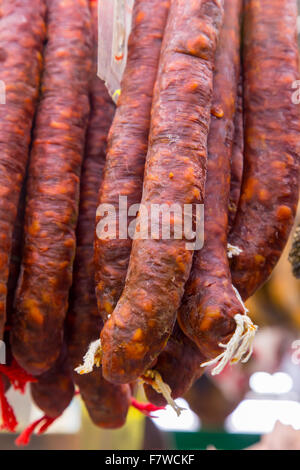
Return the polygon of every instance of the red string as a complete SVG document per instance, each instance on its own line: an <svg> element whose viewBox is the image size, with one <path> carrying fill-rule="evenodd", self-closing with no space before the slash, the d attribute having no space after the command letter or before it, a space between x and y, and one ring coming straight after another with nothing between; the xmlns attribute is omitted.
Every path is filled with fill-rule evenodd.
<svg viewBox="0 0 300 470"><path fill-rule="evenodd" d="M30 442L32 436L35 430L39 427L38 431L37 429L37 434L40 435L46 432L48 429L58 417L56 418L51 418L45 415L44 416L35 421L26 428L25 429L15 441L16 446L27 446Z"/></svg>
<svg viewBox="0 0 300 470"><path fill-rule="evenodd" d="M2 424L0 427L1 430L6 430L11 432L15 432L18 423L13 409L9 403L5 395L5 391L3 382L1 376L0 377L0 406L2 418Z"/></svg>
<svg viewBox="0 0 300 470"><path fill-rule="evenodd" d="M131 405L145 415L152 418L153 416L150 414L153 412L166 409L164 408L166 407L158 407L150 403L143 403L139 402L134 398L132 396L131 401Z"/></svg>
<svg viewBox="0 0 300 470"><path fill-rule="evenodd" d="M29 374L19 366L19 365L14 358L10 366L6 365L0 365L0 372L8 378L15 390L17 390L24 394L27 383L37 382L36 378Z"/></svg>

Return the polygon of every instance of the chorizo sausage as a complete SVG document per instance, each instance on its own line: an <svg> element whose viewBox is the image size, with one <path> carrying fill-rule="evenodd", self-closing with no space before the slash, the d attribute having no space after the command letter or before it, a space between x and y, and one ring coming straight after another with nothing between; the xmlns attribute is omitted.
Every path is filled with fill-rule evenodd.
<svg viewBox="0 0 300 470"><path fill-rule="evenodd" d="M89 86L92 63L92 32L89 8L86 0L78 1L75 9L73 0L48 0L48 39L44 54L45 62L42 86L42 93L37 113L34 137L28 176L24 250L20 277L16 299L16 308L11 338L13 354L23 368L34 375L42 374L53 366L61 351L63 336L63 323L67 312L69 291L72 281L72 269L75 252L75 232L78 214L79 192L79 183L89 111Z"/></svg>
<svg viewBox="0 0 300 470"><path fill-rule="evenodd" d="M13 228L16 220L18 203L28 160L32 126L38 95L42 65L42 54L46 31L45 24L46 5L44 0L2 0L0 6L0 69L1 91L5 92L5 101L1 94L0 117L0 185L1 189L0 206L0 337L2 340L6 314L6 306L7 286L9 271L9 260L11 249Z"/></svg>
<svg viewBox="0 0 300 470"><path fill-rule="evenodd" d="M299 76L296 24L297 16L297 2L293 0L264 0L260 2L253 0L245 0L244 48L244 91L245 137L244 174L240 203L233 230L229 238L230 243L243 251L232 259L231 269L233 283L244 299L248 298L265 282L278 260L286 243L293 223L297 205L299 182L300 122L299 108L292 101L292 84Z"/></svg>
<svg viewBox="0 0 300 470"><path fill-rule="evenodd" d="M188 2L181 0L176 0L172 3L164 37L152 109L152 116L142 201L142 206L146 208L151 220L151 207L155 204L179 205L182 209L186 203L191 205L203 202L207 152L206 147L210 115L214 56L222 20L223 2L203 0ZM102 330L101 337L103 349L103 374L106 379L116 383L127 383L135 380L145 372L164 347L172 331L186 282L189 276L192 262L193 251L186 248L186 238L164 240L160 233L158 239L151 238L134 240L125 287L116 308Z"/></svg>
<svg viewBox="0 0 300 470"><path fill-rule="evenodd" d="M155 370L159 372L164 382L168 384L172 391L172 398L175 399L185 394L196 380L203 374L204 369L199 366L207 360L192 341L184 335L177 324L173 333L164 351L161 353L155 366ZM242 81L240 77L235 114L235 131L232 149L231 166L230 208L229 213L229 221L233 217L239 198L239 192L241 184L243 156L243 137L242 104ZM241 2L237 4L227 2L225 5L224 33L227 34L226 23L228 20L228 15L233 15L232 20L236 15L240 16L241 6ZM157 405L162 405L167 403L161 394L157 394L153 388L145 385L145 391L149 400ZM223 53L222 44L222 33L221 36L220 53ZM216 75L215 81L221 80L221 76ZM214 93L219 93L218 82ZM234 10L230 11L230 8L237 8L235 15L233 14ZM218 69L218 54L217 52L216 66ZM219 97L214 98L216 104ZM208 184L208 191L211 189ZM227 164L227 174L228 172L228 162ZM222 64L219 69L222 70Z"/></svg>
<svg viewBox="0 0 300 470"><path fill-rule="evenodd" d="M240 197L243 173L244 145L244 135L243 112L243 78L241 74L236 105L235 124L235 131L233 143L231 162L231 178L230 189L228 221L228 228L233 227Z"/></svg>
<svg viewBox="0 0 300 470"><path fill-rule="evenodd" d="M107 156L104 177L99 195L99 204L112 204L116 209L118 217L119 196L127 197L128 207L141 202L145 161L147 152L151 107L160 54L162 40L169 9L169 0L156 0L149 2L142 0L136 0L133 11L132 29L128 45L128 59L121 86L122 90L113 124L109 134ZM129 237L113 239L101 239L96 236L95 242L96 290L99 311L105 322L114 309L122 293L127 272L132 243ZM97 226L102 218L97 217Z"/></svg>
<svg viewBox="0 0 300 470"><path fill-rule="evenodd" d="M94 61L94 77L92 81L90 94L91 104L91 110L87 134L85 154L81 179L79 216L76 234L77 238L77 247L74 268L73 283L70 298L70 305L67 320L67 339L69 355L73 369L80 364L83 356L90 343L97 339L103 324L101 317L98 312L94 283L94 264L93 260L94 242L94 225L98 199L98 191L102 180L105 161L107 135L115 112L115 107L109 96L104 84L96 75L96 69L97 61L95 56ZM83 400L90 416L95 425L107 428L121 427L125 422L130 402L130 390L128 386L119 386L108 383L102 378L101 369L97 369L90 374L80 375L74 372L73 378L80 391ZM94 28L94 47L97 52L97 1L91 5Z"/></svg>
<svg viewBox="0 0 300 470"><path fill-rule="evenodd" d="M214 80L214 90L211 123L208 140L208 169L206 185L204 226L205 230L204 245L203 249L195 253L192 273L186 286L185 293L178 315L178 321L185 334L198 345L200 351L208 359L213 359L219 356L221 351L220 343L227 345L222 357L221 368L230 357L236 353L236 338L233 334L236 330L236 318L243 322L244 307L232 285L227 250L228 207L230 183L230 161L233 143L234 129L235 106L240 69L240 39L242 4L242 0L226 0L224 22L216 57ZM229 339L235 342L233 353Z"/></svg>

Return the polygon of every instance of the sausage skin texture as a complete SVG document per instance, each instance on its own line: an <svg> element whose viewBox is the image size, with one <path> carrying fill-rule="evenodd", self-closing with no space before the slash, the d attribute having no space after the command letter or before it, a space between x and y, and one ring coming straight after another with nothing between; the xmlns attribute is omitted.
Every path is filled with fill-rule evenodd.
<svg viewBox="0 0 300 470"><path fill-rule="evenodd" d="M148 210L148 215L152 204L177 203L183 208L184 204L203 203L207 155L206 146L210 116L214 56L222 20L223 2L203 0L188 2L181 0L175 0L171 6L163 43L158 76L155 89L152 111L152 117L144 183L142 203ZM145 372L165 346L173 329L178 309L182 298L185 284L189 276L192 263L193 251L186 249L186 240L158 239L134 240L124 291L116 308L102 330L103 359L102 364L104 377L115 383L128 383L135 380Z"/></svg>
<svg viewBox="0 0 300 470"><path fill-rule="evenodd" d="M253 0L245 0L244 50L244 91L245 137L244 173L241 198L234 227L229 239L231 244L239 247L243 252L232 260L231 268L233 283L244 299L248 298L266 281L277 262L287 241L294 220L298 198L299 178L300 122L299 108L292 101L292 83L299 78L296 19L297 15L297 2L293 0L264 0L260 2Z"/></svg>
<svg viewBox="0 0 300 470"><path fill-rule="evenodd" d="M99 186L103 176L108 132L115 112L115 107L107 92L105 85L97 76L97 46L97 1L91 4L94 29L94 47L95 51L94 64L94 77L91 84L90 98L91 102L91 110L86 141L86 147L81 180L79 215L77 230L77 247L74 268L73 283L70 296L70 305L67 320L67 341L70 360L73 369L79 365L90 343L98 338L99 332L103 325L102 320L97 308L97 303L94 285L94 263L93 259L94 245L94 223L97 206ZM130 388L125 385L120 386L112 384L104 380L100 369L96 369L91 374L79 375L73 371L73 379L80 390L81 396L92 420L95 425L106 428L114 428L121 427L125 422L130 402Z"/></svg>
<svg viewBox="0 0 300 470"><path fill-rule="evenodd" d="M64 345L60 356L53 367L45 373L39 376L38 382L30 384L32 398L35 403L45 414L47 416L51 418L56 418L60 416L69 405L74 395L74 391L75 391L71 373L70 366L67 355L67 347Z"/></svg>
<svg viewBox="0 0 300 470"><path fill-rule="evenodd" d="M42 54L46 31L45 22L46 6L44 0L2 0L0 4L0 69L1 91L0 120L0 185L1 189L0 206L0 337L2 340L6 314L6 306L7 286L9 271L9 262L11 250L13 230L17 215L18 203L27 165L32 124L37 101L42 69ZM5 104L2 103L2 94L5 86Z"/></svg>
<svg viewBox="0 0 300 470"><path fill-rule="evenodd" d="M156 0L149 2L142 0L136 0L133 11L132 30L128 45L128 59L121 87L122 92L118 102L118 106L108 140L108 147L104 177L99 196L99 204L112 204L115 208L118 215L119 196L127 196L128 207L140 203L142 196L144 170L147 151L150 122L151 107L155 82L157 75L161 46L169 9L169 0ZM95 241L96 289L99 311L105 322L114 309L123 291L133 241L129 237L125 239L107 240L99 239L96 235ZM97 225L102 218L97 217Z"/></svg>
<svg viewBox="0 0 300 470"><path fill-rule="evenodd" d="M243 110L243 78L241 75L238 91L235 120L235 131L232 151L231 164L231 178L230 189L228 221L228 225L229 231L234 225L234 223L240 198L243 174L244 146L244 133Z"/></svg>
<svg viewBox="0 0 300 470"><path fill-rule="evenodd" d="M164 382L170 386L172 392L171 395L174 400L185 395L192 386L196 380L200 378L204 372L204 368L199 367L207 359L201 354L198 348L182 331L177 323L165 349L159 356L157 362L152 368L159 372ZM144 384L144 390L149 401L157 406L166 406L167 402L162 395L157 393L151 386Z"/></svg>
<svg viewBox="0 0 300 470"><path fill-rule="evenodd" d="M40 101L37 114L34 137L28 176L24 250L18 289L16 299L16 309L11 339L13 353L19 364L28 372L34 375L39 375L53 366L61 351L63 336L63 324L67 312L69 291L72 281L72 270L75 253L75 232L78 214L80 177L84 148L85 136L89 113L89 98L88 94L92 63L92 34L90 14L87 1L83 0L76 3L76 9L72 0L48 0L48 39L44 54L45 62Z"/></svg>
<svg viewBox="0 0 300 470"><path fill-rule="evenodd" d="M238 83L240 72L240 36L242 5L242 0L226 0L225 7L224 21L216 56L215 66L212 117L208 140L208 169L206 187L204 224L205 230L204 247L195 253L192 272L186 286L185 293L178 315L178 321L185 334L197 344L202 354L209 359L216 357L220 352L219 343L227 343L234 332L236 326L234 318L235 314L243 314L244 310L236 295L232 286L227 250L228 210L230 183L230 163L234 134L234 123Z"/></svg>

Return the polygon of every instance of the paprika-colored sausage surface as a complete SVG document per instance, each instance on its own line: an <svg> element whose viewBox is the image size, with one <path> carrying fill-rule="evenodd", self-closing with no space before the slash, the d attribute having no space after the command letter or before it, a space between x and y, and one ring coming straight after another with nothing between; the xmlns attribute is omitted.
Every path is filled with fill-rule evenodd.
<svg viewBox="0 0 300 470"><path fill-rule="evenodd" d="M219 343L227 343L234 332L236 327L234 318L235 314L243 314L243 307L239 301L232 286L227 250L228 207L230 183L230 163L234 133L235 106L240 72L240 35L242 4L242 0L226 0L225 5L224 21L216 56L215 66L212 117L208 140L208 166L204 213L204 226L205 234L204 247L195 253L192 273L186 286L185 293L178 315L178 320L182 329L198 346L203 355L211 360L220 353Z"/></svg>
<svg viewBox="0 0 300 470"><path fill-rule="evenodd" d="M203 203L206 165L206 146L210 114L214 55L222 19L222 2L202 0L191 2L175 0L171 6L164 38L158 75L153 102L151 127L143 192L142 204L149 210L153 204L178 204L183 208L185 204ZM162 239L148 239L134 240L125 288L116 308L101 333L103 352L103 376L114 383L127 383L133 381L143 374L165 346L174 326L176 315L191 268L193 251L186 248L186 240Z"/></svg>
<svg viewBox="0 0 300 470"><path fill-rule="evenodd" d="M6 325L11 328L14 308L15 295L19 277L22 258L23 241L24 231L24 221L25 211L26 197L25 193L26 185L26 177L21 191L18 207L17 216L13 232L11 254L9 266L9 274L7 286L7 304L6 302L7 318Z"/></svg>
<svg viewBox="0 0 300 470"><path fill-rule="evenodd" d="M28 159L32 124L36 106L42 68L42 54L46 31L45 24L46 5L44 0L2 0L0 4L0 85L1 92L0 119L0 235L0 340L3 336L3 330L5 322L7 286L13 229L16 219L19 199Z"/></svg>
<svg viewBox="0 0 300 470"><path fill-rule="evenodd" d="M51 418L58 418L69 405L74 395L74 387L70 366L67 355L67 347L64 345L60 356L53 367L45 373L39 376L38 382L30 384L32 398L35 403L45 414L47 416Z"/></svg>
<svg viewBox="0 0 300 470"><path fill-rule="evenodd" d="M296 278L300 280L300 226L298 225L293 236L293 240L292 247L289 254L289 260L292 266L293 273Z"/></svg>
<svg viewBox="0 0 300 470"><path fill-rule="evenodd" d="M128 207L141 203L144 169L148 145L148 137L150 125L150 116L154 85L156 78L162 41L169 8L169 0L155 0L151 2L144 0L136 0L133 11L132 28L128 46L128 57L121 88L121 95L118 102L118 106L108 140L108 148L104 178L99 196L99 204L111 204L115 207L117 217L119 213L119 196L127 197ZM96 236L95 243L96 289L99 311L105 321L114 309L122 293L127 272L131 249L132 241L129 237L113 239L100 239ZM98 215L97 224L102 219Z"/></svg>
<svg viewBox="0 0 300 470"><path fill-rule="evenodd" d="M298 199L299 179L300 123L299 107L292 100L293 82L299 78L297 36L296 22L297 18L297 0L245 0L244 50L244 91L245 137L244 173L241 197L234 228L229 239L231 244L243 250L241 254L233 258L231 268L233 282L244 299L252 295L267 279L278 260L287 241L294 219Z"/></svg>
<svg viewBox="0 0 300 470"><path fill-rule="evenodd" d="M89 113L89 98L88 94L92 62L92 35L90 14L87 1L76 2L76 8L72 0L48 0L48 39L44 54L45 60L40 102L37 114L31 158L28 175L26 215L25 220L25 243L17 298L15 319L11 339L13 353L18 362L27 372L38 375L48 370L55 362L59 355L62 346L63 324L68 306L69 291L72 281L72 269L75 252L75 230L78 216L79 184L84 147L85 136Z"/></svg>
<svg viewBox="0 0 300 470"><path fill-rule="evenodd" d="M79 215L77 230L77 248L74 266L73 284L71 291L67 325L67 339L69 354L73 370L80 364L89 344L97 339L103 324L102 318L98 312L94 281L94 264L93 260L94 244L94 227L98 198L98 193L103 174L103 170L105 162L106 142L107 136L115 111L115 106L110 98L103 82L96 76L97 60L96 56L97 48L97 1L91 4L94 27L94 46L95 50L94 65L94 77L92 81L90 97L91 103L91 110L86 141L86 147L81 180ZM105 381L102 376L101 369L95 369L92 373L83 375L73 372L73 379L79 387L81 395L91 418L95 425L107 428L114 428L122 426L125 422L130 402L130 390L128 386L122 386L114 385Z"/></svg>

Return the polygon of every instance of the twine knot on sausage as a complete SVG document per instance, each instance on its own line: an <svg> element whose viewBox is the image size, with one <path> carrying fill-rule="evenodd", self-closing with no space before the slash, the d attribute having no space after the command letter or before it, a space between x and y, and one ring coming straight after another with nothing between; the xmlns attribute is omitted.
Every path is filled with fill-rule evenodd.
<svg viewBox="0 0 300 470"><path fill-rule="evenodd" d="M238 314L234 316L237 325L235 332L229 342L226 344L219 343L219 347L225 350L213 360L201 364L201 367L208 367L217 364L217 365L212 371L212 375L217 375L221 373L227 365L229 363L234 364L239 362L246 363L251 357L253 350L253 343L256 332L258 328L252 321L248 315L249 311L244 304L239 293L233 285L233 288L237 297L244 309L244 315Z"/></svg>

